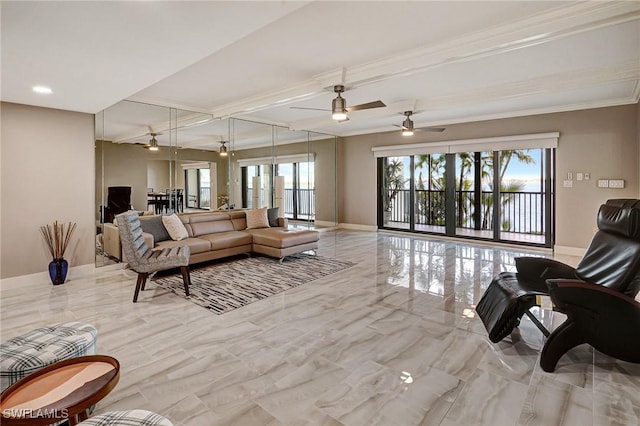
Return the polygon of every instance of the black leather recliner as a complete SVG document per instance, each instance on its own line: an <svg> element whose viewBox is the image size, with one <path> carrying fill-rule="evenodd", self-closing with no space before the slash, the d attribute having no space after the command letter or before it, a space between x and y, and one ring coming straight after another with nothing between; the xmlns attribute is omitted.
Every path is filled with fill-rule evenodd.
<svg viewBox="0 0 640 426"><path fill-rule="evenodd" d="M554 371L558 361L568 350L580 344L587 343L603 353L625 361L640 363L640 304L634 298L640 290L640 200L630 199L613 199L600 206L597 219L598 229L579 265L575 268L551 259L526 257L516 258L517 273L503 272L495 277L477 305L476 309L488 332L491 341L495 343L510 335L525 313L548 335L542 351L540 365L546 371ZM567 315L567 320L555 330L549 334L528 310L534 306L538 295L549 295L557 310Z"/></svg>

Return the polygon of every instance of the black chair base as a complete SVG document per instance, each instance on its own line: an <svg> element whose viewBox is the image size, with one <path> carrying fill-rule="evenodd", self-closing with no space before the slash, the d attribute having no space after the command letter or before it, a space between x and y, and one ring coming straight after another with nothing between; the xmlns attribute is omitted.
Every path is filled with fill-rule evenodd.
<svg viewBox="0 0 640 426"><path fill-rule="evenodd" d="M149 273L138 273L138 276L135 290L134 292L133 303L137 303L138 298L140 290L144 291L146 282L148 281ZM188 266L181 266L181 272L182 276L185 290L185 294L187 297L190 295L189 291L189 287L191 283L190 276L190 270Z"/></svg>

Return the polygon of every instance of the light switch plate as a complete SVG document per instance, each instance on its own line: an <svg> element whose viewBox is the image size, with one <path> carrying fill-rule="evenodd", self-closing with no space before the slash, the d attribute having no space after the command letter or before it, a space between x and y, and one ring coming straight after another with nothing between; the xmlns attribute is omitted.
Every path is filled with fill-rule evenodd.
<svg viewBox="0 0 640 426"><path fill-rule="evenodd" d="M584 180L590 180L590 173L586 172L584 174Z"/></svg>
<svg viewBox="0 0 640 426"><path fill-rule="evenodd" d="M573 172L567 172L567 180L573 180Z"/></svg>
<svg viewBox="0 0 640 426"><path fill-rule="evenodd" d="M584 176L582 172L577 172L576 174L576 178L578 181L582 181Z"/></svg>
<svg viewBox="0 0 640 426"><path fill-rule="evenodd" d="M570 188L573 187L573 181L571 180L564 180L564 184L562 185L566 188Z"/></svg>
<svg viewBox="0 0 640 426"><path fill-rule="evenodd" d="M624 188L624 180L609 180L609 187L619 189Z"/></svg>
<svg viewBox="0 0 640 426"><path fill-rule="evenodd" d="M601 188L608 188L609 186L609 181L605 179L599 179L598 182L598 187Z"/></svg>

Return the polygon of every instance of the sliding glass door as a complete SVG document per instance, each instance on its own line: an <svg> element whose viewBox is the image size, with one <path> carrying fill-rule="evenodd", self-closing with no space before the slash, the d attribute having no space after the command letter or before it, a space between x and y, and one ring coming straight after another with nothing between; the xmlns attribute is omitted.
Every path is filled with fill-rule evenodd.
<svg viewBox="0 0 640 426"><path fill-rule="evenodd" d="M552 175L552 149L523 149L518 150L484 151L469 151L445 154L429 154L379 158L379 226L385 228L440 234L469 238L476 238L552 247L553 242L552 227L553 210Z"/></svg>

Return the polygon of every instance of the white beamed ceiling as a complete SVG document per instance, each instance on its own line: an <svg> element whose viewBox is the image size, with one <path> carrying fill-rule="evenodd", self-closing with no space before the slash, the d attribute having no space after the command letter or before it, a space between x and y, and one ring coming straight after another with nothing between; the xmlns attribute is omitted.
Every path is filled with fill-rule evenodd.
<svg viewBox="0 0 640 426"><path fill-rule="evenodd" d="M125 98L211 114L217 117L236 117L281 124L295 130L309 130L341 136L395 130L404 110L415 110L415 126L434 126L479 120L636 103L640 96L640 2L524 2L445 1L399 2L324 2L2 2L2 100L6 101L95 113ZM352 105L381 99L388 107L351 113L349 122L334 123L325 111L294 109L290 107L330 108L334 84L345 84L347 104ZM158 119L124 110L107 138L124 140L159 126ZM185 145L214 149L226 126L211 124L202 128L184 129ZM36 84L50 85L55 92L47 97L39 96L29 90ZM253 146L259 138L251 136Z"/></svg>

